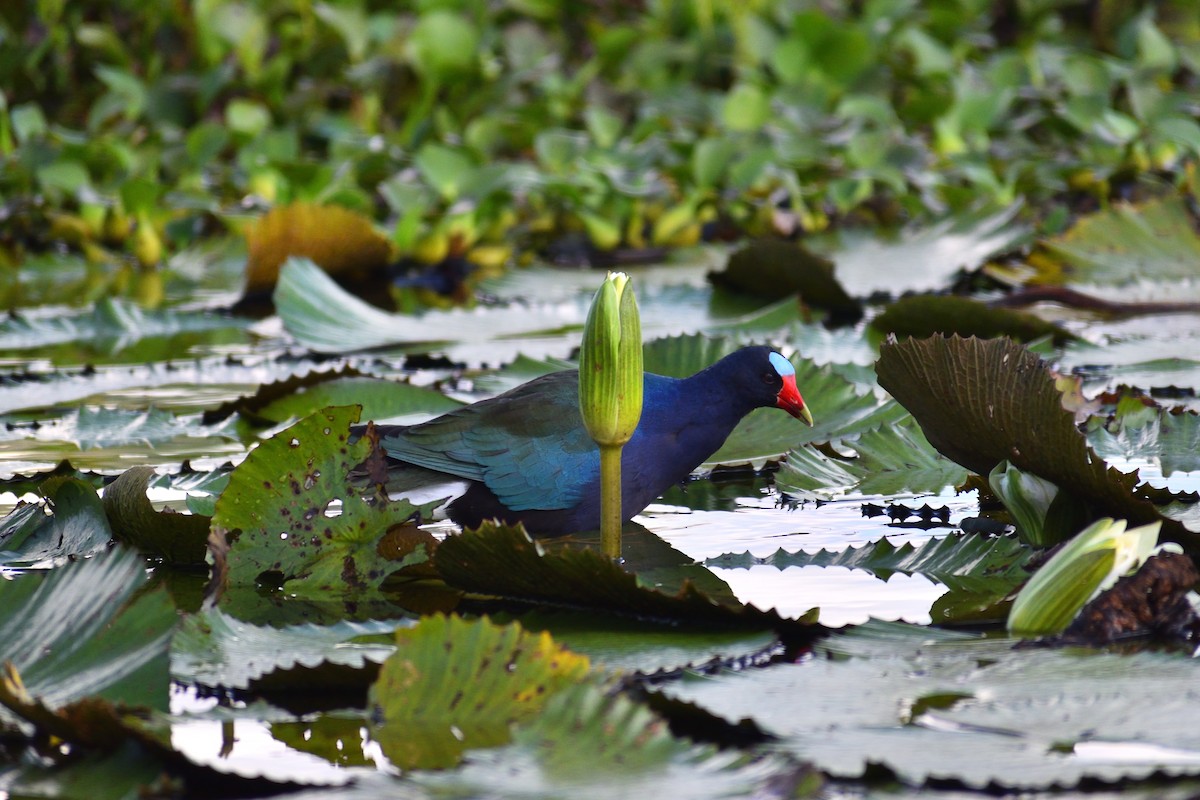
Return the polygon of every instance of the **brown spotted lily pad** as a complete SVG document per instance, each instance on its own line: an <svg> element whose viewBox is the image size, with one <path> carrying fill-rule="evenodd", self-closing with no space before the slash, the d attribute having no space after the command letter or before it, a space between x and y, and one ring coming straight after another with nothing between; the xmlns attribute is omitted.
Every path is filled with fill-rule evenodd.
<svg viewBox="0 0 1200 800"><path fill-rule="evenodd" d="M368 460L377 446L372 433L351 444L350 425L358 420L362 409L355 406L325 409L306 418L263 443L232 473L229 485L215 505L213 531L224 531L231 544L228 554L228 582L235 585L253 585L260 582L281 583L288 593L299 596L335 597L367 594L398 568L426 558L424 548L396 560L381 544L391 528L412 523L433 506L416 507L404 501L390 502L376 482L364 488L350 482L350 473Z"/></svg>

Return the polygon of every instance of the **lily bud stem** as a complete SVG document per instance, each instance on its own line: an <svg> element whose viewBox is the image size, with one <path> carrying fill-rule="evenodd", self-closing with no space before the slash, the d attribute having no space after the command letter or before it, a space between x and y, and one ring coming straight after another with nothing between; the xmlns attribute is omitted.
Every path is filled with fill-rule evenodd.
<svg viewBox="0 0 1200 800"><path fill-rule="evenodd" d="M603 444L600 448L601 504L601 549L605 556L614 559L621 558L622 513L621 508L621 457L622 445L608 446Z"/></svg>

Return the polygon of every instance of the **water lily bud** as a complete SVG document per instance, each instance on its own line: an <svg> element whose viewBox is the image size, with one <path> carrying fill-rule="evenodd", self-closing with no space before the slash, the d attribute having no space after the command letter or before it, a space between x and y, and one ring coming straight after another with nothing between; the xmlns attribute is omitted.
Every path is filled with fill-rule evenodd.
<svg viewBox="0 0 1200 800"><path fill-rule="evenodd" d="M1154 552L1161 523L1156 522L1126 531L1126 521L1104 518L1090 525L1065 545L1038 570L1018 594L1010 611L1008 625L1009 632L1021 636L1040 636L1057 634L1066 628L1082 608L1096 596L1111 586L1123 575L1135 570Z"/></svg>
<svg viewBox="0 0 1200 800"><path fill-rule="evenodd" d="M590 435L601 447L623 445L632 437L641 415L643 382L642 347L639 316L635 296L625 273L610 273L594 298L586 320L580 358L580 384L579 393L581 414Z"/></svg>

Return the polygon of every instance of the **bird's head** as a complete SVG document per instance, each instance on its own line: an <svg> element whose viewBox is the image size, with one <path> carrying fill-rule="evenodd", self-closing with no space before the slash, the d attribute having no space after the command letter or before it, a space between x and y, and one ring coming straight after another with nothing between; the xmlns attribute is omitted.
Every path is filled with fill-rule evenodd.
<svg viewBox="0 0 1200 800"><path fill-rule="evenodd" d="M797 387L795 371L789 360L777 352L770 351L767 358L768 368L763 372L762 380L773 387L779 386L775 399L775 405L810 426L814 425L813 417Z"/></svg>

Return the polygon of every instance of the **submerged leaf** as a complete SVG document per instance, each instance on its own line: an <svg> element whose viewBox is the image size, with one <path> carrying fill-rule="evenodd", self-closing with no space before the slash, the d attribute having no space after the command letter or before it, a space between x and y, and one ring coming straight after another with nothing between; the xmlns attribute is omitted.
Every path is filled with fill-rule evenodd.
<svg viewBox="0 0 1200 800"><path fill-rule="evenodd" d="M396 651L384 663L369 696L372 717L382 722L372 734L392 763L404 769L453 767L465 748L494 746L508 741L510 723L535 715L549 697L583 678L589 671L588 659L561 648L546 633L530 634L516 624L497 626L484 619L468 621L459 617L436 615L396 634Z"/></svg>

